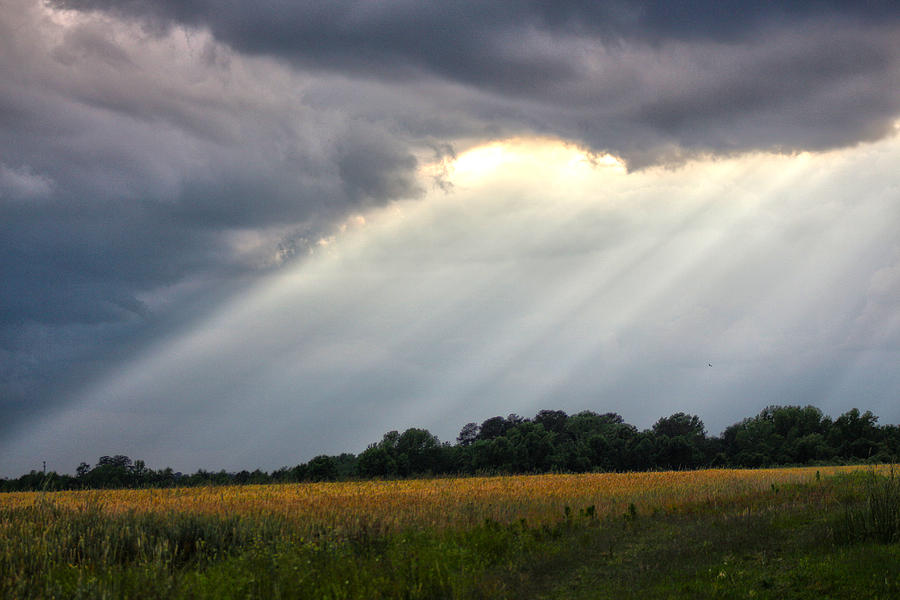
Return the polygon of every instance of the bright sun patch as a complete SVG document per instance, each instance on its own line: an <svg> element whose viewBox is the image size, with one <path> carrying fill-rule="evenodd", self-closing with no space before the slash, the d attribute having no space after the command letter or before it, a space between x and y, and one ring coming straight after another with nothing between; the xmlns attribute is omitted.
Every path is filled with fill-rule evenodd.
<svg viewBox="0 0 900 600"><path fill-rule="evenodd" d="M543 172L552 171L561 176L574 177L588 175L595 168L612 168L619 172L625 172L624 163L610 154L592 155L572 145L556 139L540 138L511 138L506 140L496 141L464 151L452 164L450 170L452 181L463 184L479 182L487 178L519 174L525 176L537 170Z"/></svg>
<svg viewBox="0 0 900 600"><path fill-rule="evenodd" d="M453 164L453 172L459 176L476 178L490 173L500 168L510 158L505 142L496 142L487 145L476 147L461 154Z"/></svg>

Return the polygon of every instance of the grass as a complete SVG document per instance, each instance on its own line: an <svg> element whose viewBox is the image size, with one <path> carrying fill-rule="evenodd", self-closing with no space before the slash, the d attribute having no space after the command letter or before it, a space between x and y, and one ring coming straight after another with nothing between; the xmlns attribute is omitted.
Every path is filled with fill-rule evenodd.
<svg viewBox="0 0 900 600"><path fill-rule="evenodd" d="M208 510L192 496L179 511L177 504L162 502L124 503L116 491L75 503L71 494L46 494L25 502L20 498L0 498L0 598L767 598L891 598L900 596L900 545L879 533L883 517L898 512L896 480L866 472L813 478L814 469L795 479L759 478L758 471L715 472L713 479L721 480L713 492L706 475L683 476L703 493L686 493L678 474L658 474L656 491L645 489L624 498L612 487L596 491L597 477L505 481L492 496L464 498L448 508L456 521L435 519L429 507L417 506L419 525L408 515L386 520L361 495L355 519L345 523L291 503L288 511L271 500L310 492L267 487L256 490L258 495L270 494L270 510L259 510L259 503L227 504L228 510ZM400 496L428 491L428 481L369 490L391 489ZM407 503L390 495L379 498L387 512ZM438 480L432 486L470 486L479 482ZM544 512L556 507L555 519Z"/></svg>
<svg viewBox="0 0 900 600"><path fill-rule="evenodd" d="M837 532L838 539L848 542L872 540L883 543L891 543L900 542L900 478L895 478L892 466L889 476L880 475L873 472L865 477L865 499L863 503L848 502L843 520Z"/></svg>
<svg viewBox="0 0 900 600"><path fill-rule="evenodd" d="M835 543L831 525L840 512L814 503L808 506L785 505L776 510L727 515L711 512L695 513L689 516L658 515L641 518L630 528L623 526L605 536L593 536L576 553L558 557L556 568L551 571L535 569L536 578L523 586L523 592L510 597L593 599L612 598L848 598L878 597L895 598L900 590L897 568L900 564L900 550L897 546L873 544L844 545ZM880 562L870 562L869 555Z"/></svg>

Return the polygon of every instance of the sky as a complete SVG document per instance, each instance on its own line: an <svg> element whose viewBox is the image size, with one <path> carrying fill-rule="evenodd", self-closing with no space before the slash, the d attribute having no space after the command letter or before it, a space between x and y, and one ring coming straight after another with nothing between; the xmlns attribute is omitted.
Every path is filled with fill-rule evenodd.
<svg viewBox="0 0 900 600"><path fill-rule="evenodd" d="M123 454L177 470L279 468L325 453L359 452L388 430L422 426L450 442L466 422L512 413L530 417L543 408L618 413L641 429L679 410L701 416L711 435L771 404L813 404L834 417L854 407L872 410L883 423L900 423L900 14L893 2L627 2L271 2L213 1L0 0L0 477L42 467L66 473L102 455Z"/></svg>

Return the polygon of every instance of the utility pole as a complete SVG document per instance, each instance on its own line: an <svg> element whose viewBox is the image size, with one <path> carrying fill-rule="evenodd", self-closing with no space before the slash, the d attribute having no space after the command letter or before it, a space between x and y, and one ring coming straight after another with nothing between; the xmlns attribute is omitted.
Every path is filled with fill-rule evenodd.
<svg viewBox="0 0 900 600"><path fill-rule="evenodd" d="M46 474L46 461L42 461L43 467L43 473Z"/></svg>

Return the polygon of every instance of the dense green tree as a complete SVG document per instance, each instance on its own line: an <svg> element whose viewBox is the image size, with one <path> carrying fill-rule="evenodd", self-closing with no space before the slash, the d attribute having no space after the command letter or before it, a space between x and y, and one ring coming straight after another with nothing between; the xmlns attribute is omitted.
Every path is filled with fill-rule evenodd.
<svg viewBox="0 0 900 600"><path fill-rule="evenodd" d="M600 414L590 411L583 411L567 418L565 425L565 432L576 439L587 438L594 434L602 433L606 427L606 423Z"/></svg>
<svg viewBox="0 0 900 600"><path fill-rule="evenodd" d="M467 446L472 444L478 439L481 428L477 423L471 422L463 426L457 438L458 445Z"/></svg>
<svg viewBox="0 0 900 600"><path fill-rule="evenodd" d="M472 468L475 472L514 472L514 451L505 435L489 440L479 440L473 445Z"/></svg>
<svg viewBox="0 0 900 600"><path fill-rule="evenodd" d="M562 433L566 427L568 419L568 415L564 411L558 410L540 410L534 418L534 422L542 425L547 431L555 433Z"/></svg>
<svg viewBox="0 0 900 600"><path fill-rule="evenodd" d="M679 412L668 417L660 418L653 426L651 432L654 437L654 452L652 460L653 464L659 467L670 469L695 468L703 465L708 462L705 426L698 416Z"/></svg>
<svg viewBox="0 0 900 600"><path fill-rule="evenodd" d="M838 452L840 456L848 458L870 458L887 450L881 445L882 434L876 425L878 418L869 411L861 413L856 407L839 416L834 422L828 437L828 441Z"/></svg>
<svg viewBox="0 0 900 600"><path fill-rule="evenodd" d="M363 477L393 477L397 475L397 465L392 452L388 448L381 444L372 444L358 456L357 470L358 474Z"/></svg>
<svg viewBox="0 0 900 600"><path fill-rule="evenodd" d="M704 424L697 415L689 415L683 412L679 412L667 417L660 418L653 426L652 430L655 435L663 435L673 438L681 436L690 439L696 439L705 438L706 434Z"/></svg>
<svg viewBox="0 0 900 600"><path fill-rule="evenodd" d="M900 456L900 428L896 425L888 425L882 426L883 444L886 454L885 460L894 463Z"/></svg>
<svg viewBox="0 0 900 600"><path fill-rule="evenodd" d="M477 437L478 440L492 440L503 435L510 429L511 425L509 421L503 417L499 416L495 416L485 420L481 423Z"/></svg>
<svg viewBox="0 0 900 600"><path fill-rule="evenodd" d="M313 481L333 481L337 479L338 474L337 463L333 456L319 455L310 460L307 464L307 468L306 479Z"/></svg>
<svg viewBox="0 0 900 600"><path fill-rule="evenodd" d="M532 422L523 422L508 434L513 456L511 463L513 470L517 472L541 472L551 469L550 457L554 450L553 435L544 428L540 423Z"/></svg>
<svg viewBox="0 0 900 600"><path fill-rule="evenodd" d="M138 485L141 483L134 477L131 458L122 455L114 456L101 456L95 466L83 476L83 481L86 487L95 488L118 488Z"/></svg>
<svg viewBox="0 0 900 600"><path fill-rule="evenodd" d="M811 433L788 442L788 450L787 455L791 457L790 462L805 464L816 461L825 460L834 455L834 451L826 442L824 434L819 433Z"/></svg>
<svg viewBox="0 0 900 600"><path fill-rule="evenodd" d="M396 447L398 468L400 474L406 476L412 474L430 474L441 471L441 450L438 438L425 429L409 428L399 436Z"/></svg>
<svg viewBox="0 0 900 600"><path fill-rule="evenodd" d="M616 413L580 412L570 416L559 410L542 410L531 420L513 414L463 426L456 444L442 443L426 429L413 428L385 433L381 441L370 445L358 457L346 452L338 456L321 455L292 468L282 467L269 474L263 471L209 472L202 469L186 476L167 468L157 471L125 455L101 456L93 467L83 462L78 465L75 476L33 470L15 479L0 479L0 491L191 485L212 485L301 481L325 481L353 477L402 477L434 474L492 472L517 473L602 470L611 471L694 468L713 465L753 467L833 461L892 461L900 452L900 426L878 426L878 418L869 411L849 410L833 421L814 406L788 406L769 405L757 415L728 426L719 437L707 437L703 422L696 416L681 412L659 419L650 429L640 432Z"/></svg>
<svg viewBox="0 0 900 600"><path fill-rule="evenodd" d="M723 434L730 463L738 466L759 467L773 464L773 457L777 442L774 425L770 420L757 417L746 419L725 429Z"/></svg>
<svg viewBox="0 0 900 600"><path fill-rule="evenodd" d="M655 436L649 432L641 432L636 434L629 445L629 455L623 466L624 470L647 470L653 468L656 450Z"/></svg>

